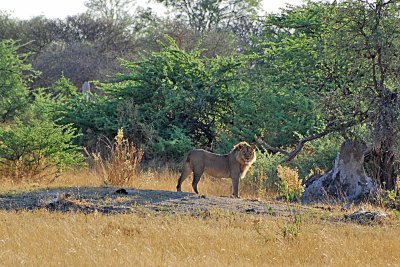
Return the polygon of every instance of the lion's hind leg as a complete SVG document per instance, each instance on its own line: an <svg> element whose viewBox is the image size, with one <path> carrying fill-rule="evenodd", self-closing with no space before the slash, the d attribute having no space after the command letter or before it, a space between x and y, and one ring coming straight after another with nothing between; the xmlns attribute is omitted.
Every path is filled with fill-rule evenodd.
<svg viewBox="0 0 400 267"><path fill-rule="evenodd" d="M198 187L197 187L201 177L204 171L204 168L195 168L193 172L194 173L193 178L192 186L195 193L197 194L199 193L198 191Z"/></svg>
<svg viewBox="0 0 400 267"><path fill-rule="evenodd" d="M178 180L177 187L176 185L177 192L181 192L181 186L184 180L190 175L192 171L188 163L185 163L185 164L182 171L180 176Z"/></svg>

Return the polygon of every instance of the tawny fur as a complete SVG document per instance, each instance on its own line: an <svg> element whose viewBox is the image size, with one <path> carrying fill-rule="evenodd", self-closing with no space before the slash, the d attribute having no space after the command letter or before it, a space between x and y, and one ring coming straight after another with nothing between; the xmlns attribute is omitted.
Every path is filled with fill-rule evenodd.
<svg viewBox="0 0 400 267"><path fill-rule="evenodd" d="M217 154L201 149L195 149L190 151L187 155L184 161L184 165L180 176L178 180L177 191L181 191L181 186L184 180L193 172L193 180L192 185L194 192L198 194L197 186L201 177L204 172L216 178L232 178L232 195L235 197L239 197L238 192L239 180L245 176L250 167L256 161L255 147L254 145L250 145L246 142L241 142L235 146L229 154Z"/></svg>

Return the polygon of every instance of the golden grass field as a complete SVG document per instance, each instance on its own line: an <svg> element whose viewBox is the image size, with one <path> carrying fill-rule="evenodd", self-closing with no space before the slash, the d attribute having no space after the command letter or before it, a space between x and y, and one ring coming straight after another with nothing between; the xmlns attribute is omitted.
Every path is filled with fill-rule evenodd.
<svg viewBox="0 0 400 267"><path fill-rule="evenodd" d="M231 212L216 209L201 216L179 215L162 215L144 209L135 214L112 215L51 212L45 210L20 212L0 210L0 266L7 266L166 266L400 266L400 220L394 216L381 224L365 226L337 221L344 213L334 206L332 211L322 210L297 216L261 216ZM45 185L15 185L3 183L1 191L14 190L27 190L38 187L49 186L66 186L101 185L101 180L92 173L84 171L78 171L63 176L51 184ZM143 173L131 186L146 189L174 190L177 174L171 171ZM230 181L207 178L200 182L200 189L202 194L218 196L230 194ZM249 188L241 188L242 198L259 198L258 192ZM190 182L186 181L182 190L191 191ZM264 194L265 198L271 200L271 196Z"/></svg>

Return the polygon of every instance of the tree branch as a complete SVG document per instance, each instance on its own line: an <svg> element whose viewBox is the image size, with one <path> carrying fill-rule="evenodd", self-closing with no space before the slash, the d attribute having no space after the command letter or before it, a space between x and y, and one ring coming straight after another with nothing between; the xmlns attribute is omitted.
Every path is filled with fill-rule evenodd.
<svg viewBox="0 0 400 267"><path fill-rule="evenodd" d="M273 147L269 145L265 142L259 138L256 141L256 143L262 147L264 149L273 153L280 153L289 156L290 153L287 151L280 148L274 147Z"/></svg>
<svg viewBox="0 0 400 267"><path fill-rule="evenodd" d="M329 127L329 126L323 131L321 132L304 138L299 141L295 149L291 152L285 150L280 148L270 146L264 141L259 138L256 141L259 145L265 149L274 153L279 153L283 154L287 156L288 157L280 162L282 163L286 163L294 159L299 153L307 142L315 140L323 137L333 132L337 132L348 128L353 126L357 124L359 122L352 121L345 124L338 126L333 126Z"/></svg>
<svg viewBox="0 0 400 267"><path fill-rule="evenodd" d="M291 152L286 159L281 162L284 163L285 163L290 161L295 158L300 151L301 151L304 146L305 143L319 138L323 137L332 132L334 131L332 130L325 130L320 133L312 135L301 140L299 142L294 151Z"/></svg>

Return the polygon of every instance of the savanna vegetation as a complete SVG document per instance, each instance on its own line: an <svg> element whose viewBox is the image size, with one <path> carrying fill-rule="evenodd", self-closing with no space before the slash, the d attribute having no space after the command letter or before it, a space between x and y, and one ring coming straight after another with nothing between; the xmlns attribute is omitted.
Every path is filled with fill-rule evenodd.
<svg viewBox="0 0 400 267"><path fill-rule="evenodd" d="M309 1L300 6L288 6L277 14L260 14L260 1L194 1L189 4L185 1L159 1L172 11L169 16L160 16L150 9L138 8L132 13L132 1L87 1L87 12L62 19L48 19L42 16L22 21L4 12L0 15L1 33L1 140L0 155L3 178L18 180L38 179L47 175L58 175L61 170L84 162L83 148L89 158L94 152L108 158L110 151L103 144L108 141L109 149L118 129L123 129L124 136L143 153L142 164L171 165L182 160L182 155L191 148L200 147L218 152L227 152L238 140L261 141L259 161L248 179L257 182L262 175L267 187L277 183L276 167L281 162L296 168L303 179L309 174L329 169L341 143L347 139L363 141L370 149L369 174L385 190L397 190L398 162L398 57L398 5L396 1L342 1L333 3ZM93 85L90 94L82 94L81 87L86 80Z"/></svg>
<svg viewBox="0 0 400 267"><path fill-rule="evenodd" d="M216 0L174 1L154 0L171 12L163 16L148 8L134 8L134 1L87 0L87 12L62 19L50 19L43 16L22 20L0 11L0 176L4 192L11 188L20 190L38 186L126 185L149 189L174 190L180 162L187 151L195 147L226 154L239 140L258 144L257 161L242 182L243 197L273 199L279 195L288 201L299 200L308 179L330 170L343 142L350 140L365 145L365 169L381 193L372 203L391 210L396 218L400 209L399 154L400 27L400 4L395 0L304 1L300 6L288 6L275 14L262 14L260 0ZM93 265L98 263L144 264L140 257L156 260L149 265L169 265L179 262L189 265L215 264L220 265L347 265L355 264L386 265L398 261L398 222L380 227L363 228L322 223L320 219L308 218L300 224L280 217L280 222L218 211L206 218L183 216L159 217L153 214L107 216L78 214L68 215L43 211L15 213L1 212L0 234L14 241L5 243L0 240L1 258L7 264L24 264L30 256L21 252L26 248L34 255L41 255L55 264L78 264L83 257ZM228 195L229 183L206 179L201 187L205 195ZM44 254L49 242L66 252L62 261L57 257L61 251ZM290 239L283 233L289 224L293 232ZM166 234L164 239L155 238L161 229ZM85 82L90 82L90 91L81 89ZM227 232L237 232L239 237L231 239ZM304 257L304 250L317 253ZM355 248L350 255L345 246ZM10 251L20 251L15 259ZM133 251L132 258L124 258ZM286 255L300 255L295 259Z"/></svg>

